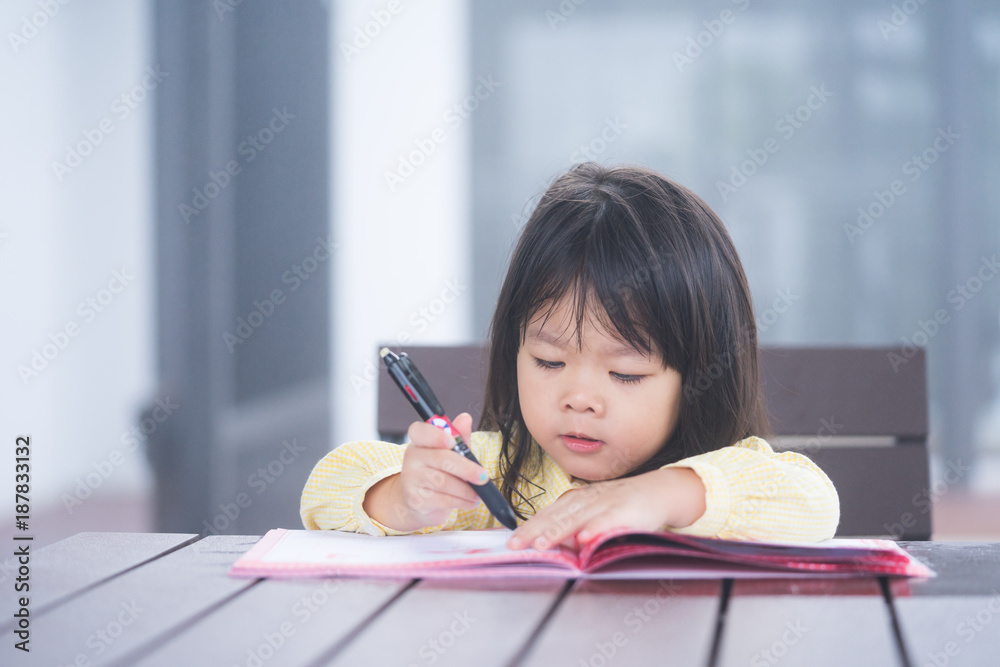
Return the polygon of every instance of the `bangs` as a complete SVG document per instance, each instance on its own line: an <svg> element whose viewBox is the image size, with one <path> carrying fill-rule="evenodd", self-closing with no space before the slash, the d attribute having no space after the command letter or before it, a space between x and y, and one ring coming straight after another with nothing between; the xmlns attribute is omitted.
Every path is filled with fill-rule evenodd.
<svg viewBox="0 0 1000 667"><path fill-rule="evenodd" d="M660 239L651 238L638 222L639 213L619 193L607 193L612 200L559 202L547 215L560 220L562 224L552 225L535 240L535 260L524 266L518 281L523 289L514 301L517 305L512 317L519 327L520 341L524 341L529 323L540 317L545 324L559 303L568 298L574 320L574 333L578 348L582 346L582 329L588 318L613 337L644 355L659 355L663 365L684 373L690 365L685 342L691 334L684 331L682 314L688 306L682 286L686 284L683 274L671 259L677 253Z"/></svg>

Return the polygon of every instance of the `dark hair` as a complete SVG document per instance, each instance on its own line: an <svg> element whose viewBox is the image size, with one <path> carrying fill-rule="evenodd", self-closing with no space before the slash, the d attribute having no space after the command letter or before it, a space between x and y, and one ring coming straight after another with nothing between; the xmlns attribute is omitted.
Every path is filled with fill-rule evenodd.
<svg viewBox="0 0 1000 667"><path fill-rule="evenodd" d="M643 353L659 353L665 365L681 373L683 397L677 424L668 440L650 460L620 476L633 476L697 454L725 447L751 435L766 436L770 430L760 384L756 328L750 291L736 250L722 222L703 200L689 190L644 167L625 166L606 168L590 161L571 168L547 189L527 222L513 254L492 321L489 340L490 353L483 414L478 430L500 430L502 437L499 466L502 478L501 492L517 511L514 494L531 506L518 481L528 484L541 465L541 450L528 434L519 405L516 358L530 320L568 295L572 295L578 339L589 311L606 330Z"/></svg>

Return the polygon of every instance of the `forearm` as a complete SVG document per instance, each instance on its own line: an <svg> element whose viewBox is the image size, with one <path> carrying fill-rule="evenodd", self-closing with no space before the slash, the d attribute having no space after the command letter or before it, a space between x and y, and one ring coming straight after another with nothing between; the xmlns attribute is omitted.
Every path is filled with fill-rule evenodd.
<svg viewBox="0 0 1000 667"><path fill-rule="evenodd" d="M677 529L685 534L726 539L816 542L833 537L839 520L839 501L836 490L825 474L806 457L792 452L775 453L766 442L758 438L749 438L735 445L685 459L666 467L692 469L702 480L705 490L705 512L695 523Z"/></svg>
<svg viewBox="0 0 1000 667"><path fill-rule="evenodd" d="M378 482L367 490L362 506L369 517L387 527L400 532L409 532L418 530L427 526L416 514L409 509L402 496L400 484L400 474L394 474Z"/></svg>
<svg viewBox="0 0 1000 667"><path fill-rule="evenodd" d="M659 504L663 511L664 527L678 529L691 525L705 513L706 491L701 479L691 468L677 468L663 468L646 473L654 484L660 498Z"/></svg>
<svg viewBox="0 0 1000 667"><path fill-rule="evenodd" d="M422 512L419 503L413 509L403 500L400 479L405 447L378 441L356 441L342 445L325 456L314 468L306 482L300 503L300 515L305 529L343 530L374 535L389 535L430 532L438 530L471 530L494 526L491 516L484 507L446 512ZM492 434L473 433L469 445L481 461L495 460L499 443L499 436L489 450L483 451L483 440Z"/></svg>
<svg viewBox="0 0 1000 667"><path fill-rule="evenodd" d="M398 445L376 441L356 441L342 445L329 453L320 460L310 474L304 487L300 504L300 514L305 529L342 530L377 535L387 534L386 529L374 523L361 507L366 491L386 478L397 474L401 468L403 450Z"/></svg>

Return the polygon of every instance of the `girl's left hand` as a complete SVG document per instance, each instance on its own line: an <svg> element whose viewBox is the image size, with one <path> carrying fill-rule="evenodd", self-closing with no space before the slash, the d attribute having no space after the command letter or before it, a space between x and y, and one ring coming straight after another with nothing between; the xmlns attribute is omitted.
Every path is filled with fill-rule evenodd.
<svg viewBox="0 0 1000 667"><path fill-rule="evenodd" d="M615 528L627 528L653 531L690 525L705 512L705 490L699 476L690 468L663 468L629 478L592 483L586 487L569 491L531 517L514 532L506 546L511 549L530 547L541 550L561 543L572 548L589 542L594 536Z"/></svg>

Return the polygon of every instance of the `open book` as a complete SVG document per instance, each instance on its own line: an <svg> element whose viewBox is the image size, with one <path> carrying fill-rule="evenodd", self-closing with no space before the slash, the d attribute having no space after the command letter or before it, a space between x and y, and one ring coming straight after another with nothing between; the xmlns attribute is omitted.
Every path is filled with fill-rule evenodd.
<svg viewBox="0 0 1000 667"><path fill-rule="evenodd" d="M834 539L815 544L732 541L685 536L669 532L641 532L624 529L608 532L596 537L578 553L562 546L542 551L532 549L510 550L504 545L512 532L505 529L474 531L446 531L428 534L382 537L334 531L272 529L231 567L230 576L283 578L333 576L436 578L533 576L564 578L620 579L701 578L744 578L797 576L934 576L932 571L891 541Z"/></svg>

